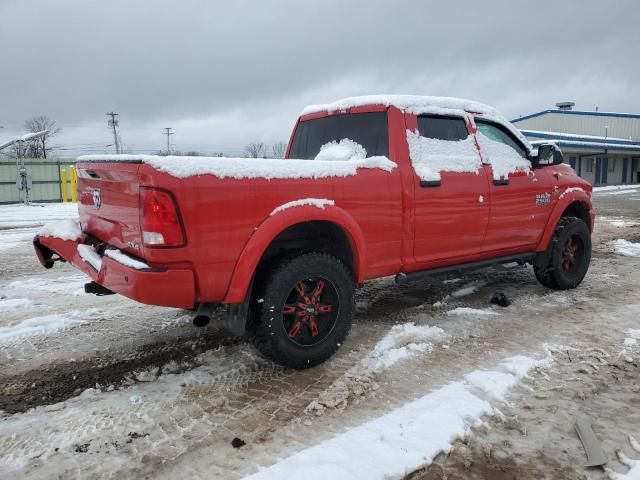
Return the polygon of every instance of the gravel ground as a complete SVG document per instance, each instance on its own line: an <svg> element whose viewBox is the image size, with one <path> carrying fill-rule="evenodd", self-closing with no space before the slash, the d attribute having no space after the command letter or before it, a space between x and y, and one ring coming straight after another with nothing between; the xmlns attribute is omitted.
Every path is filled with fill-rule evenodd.
<svg viewBox="0 0 640 480"><path fill-rule="evenodd" d="M619 449L632 458L640 458L629 443L628 434L640 439L640 350L624 339L629 329L640 329L638 288L640 258L618 255L612 242L618 238L640 243L640 194L638 190L594 195L598 218L591 271L579 289L558 293L539 286L529 268L471 273L437 284L396 285L389 278L371 282L358 291L355 325L347 342L332 361L303 372L285 370L262 359L244 341L226 336L214 327L194 329L187 312L141 305L118 296L96 297L79 293L85 279L65 264L46 271L39 266L27 241L37 226L16 214L0 233L0 364L0 468L12 478L117 478L144 477L238 478L398 408L476 370L489 369L503 359L515 355L541 356L552 345L554 363L546 369L535 369L512 389L506 401L490 401L495 409L453 444L452 451L435 456L431 465L406 474L412 478L604 478L603 469L584 469L585 453L572 427L578 414L590 418L613 471L624 473L629 469L615 457ZM394 325L407 323L442 328L443 335L396 362L370 368L373 352ZM507 309L490 305L489 299L495 291L504 292L513 302ZM36 326L32 331L9 333L28 319ZM246 443L239 449L231 445L235 437Z"/></svg>

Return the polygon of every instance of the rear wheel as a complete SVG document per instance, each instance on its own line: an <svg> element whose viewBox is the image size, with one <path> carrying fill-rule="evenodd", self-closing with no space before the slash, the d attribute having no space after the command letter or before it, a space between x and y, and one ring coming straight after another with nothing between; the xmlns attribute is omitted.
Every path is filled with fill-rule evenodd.
<svg viewBox="0 0 640 480"><path fill-rule="evenodd" d="M353 312L353 280L343 263L335 257L320 253L308 253L284 261L276 268L267 280L258 296L257 311L247 330L248 338L262 354L279 364L290 368L301 369L318 365L333 355L343 342L350 329Z"/></svg>
<svg viewBox="0 0 640 480"><path fill-rule="evenodd" d="M579 218L571 217L563 217L559 221L547 251L539 255L534 265L534 272L539 282L546 287L556 289L572 289L580 284L587 272L590 263L591 253L591 238L589 230L585 222Z"/></svg>

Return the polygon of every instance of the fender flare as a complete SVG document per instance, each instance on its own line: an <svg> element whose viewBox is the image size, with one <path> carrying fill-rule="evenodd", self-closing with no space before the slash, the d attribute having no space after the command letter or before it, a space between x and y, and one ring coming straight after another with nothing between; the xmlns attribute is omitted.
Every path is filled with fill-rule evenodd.
<svg viewBox="0 0 640 480"><path fill-rule="evenodd" d="M278 235L288 228L294 225L314 221L326 221L334 224L344 231L351 246L354 260L354 276L357 284L364 281L365 267L365 245L364 236L360 227L350 214L340 207L332 206L325 206L323 210L314 206L305 205L293 207L266 218L255 230L247 242L236 263L223 303L240 303L245 300L256 269L264 253Z"/></svg>
<svg viewBox="0 0 640 480"><path fill-rule="evenodd" d="M595 215L592 208L590 195L585 190L579 189L568 189L560 195L559 199L551 213L544 231L537 245L536 252L543 252L547 250L550 241L557 225L567 207L573 203L579 202L585 205L588 217L587 222L590 231L593 231Z"/></svg>

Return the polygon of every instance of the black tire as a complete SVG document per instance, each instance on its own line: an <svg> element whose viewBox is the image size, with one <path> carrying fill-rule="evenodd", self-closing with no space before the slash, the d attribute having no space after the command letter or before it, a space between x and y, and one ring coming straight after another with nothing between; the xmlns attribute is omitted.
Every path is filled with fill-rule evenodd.
<svg viewBox="0 0 640 480"><path fill-rule="evenodd" d="M534 272L538 281L545 287L559 290L572 289L578 286L584 278L589 267L592 247L589 228L583 220L573 217L562 217L558 223L547 251L538 255L534 264Z"/></svg>
<svg viewBox="0 0 640 480"><path fill-rule="evenodd" d="M331 255L320 253L307 253L293 258L284 259L273 271L258 291L255 303L255 314L247 327L247 338L266 357L283 366L295 369L303 369L315 366L330 358L343 343L350 330L354 308L354 281L342 262Z"/></svg>

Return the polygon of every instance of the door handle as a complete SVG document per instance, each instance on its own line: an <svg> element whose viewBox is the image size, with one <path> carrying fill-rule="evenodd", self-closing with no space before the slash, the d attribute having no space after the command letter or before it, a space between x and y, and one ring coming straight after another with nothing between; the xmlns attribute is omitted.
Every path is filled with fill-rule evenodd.
<svg viewBox="0 0 640 480"><path fill-rule="evenodd" d="M420 182L420 186L423 187L436 187L441 186L441 181L439 180L421 180Z"/></svg>
<svg viewBox="0 0 640 480"><path fill-rule="evenodd" d="M495 179L493 180L493 184L497 186L502 186L509 185L509 179L507 178L505 179Z"/></svg>

